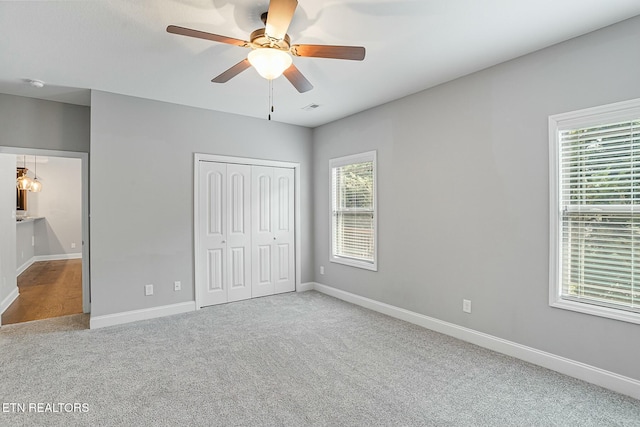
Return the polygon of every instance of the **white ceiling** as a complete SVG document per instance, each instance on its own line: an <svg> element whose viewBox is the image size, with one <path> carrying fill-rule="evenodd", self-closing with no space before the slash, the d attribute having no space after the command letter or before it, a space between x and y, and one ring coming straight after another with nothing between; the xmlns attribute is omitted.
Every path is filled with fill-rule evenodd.
<svg viewBox="0 0 640 427"><path fill-rule="evenodd" d="M247 56L248 49L166 33L166 25L173 24L247 40L251 31L263 26L258 16L268 8L268 0L76 0L72 1L0 1L0 92L85 105L91 103L88 88L262 118L268 115L268 83L251 68L225 84L210 83L211 79ZM301 95L282 77L274 81L274 121L314 127L407 95L640 14L640 0L300 0L289 31L293 43L315 44L360 45L368 49L363 62L294 57L294 63L314 86L313 90ZM25 83L24 79L41 79L48 85L38 90ZM312 103L321 105L310 112L301 109Z"/></svg>

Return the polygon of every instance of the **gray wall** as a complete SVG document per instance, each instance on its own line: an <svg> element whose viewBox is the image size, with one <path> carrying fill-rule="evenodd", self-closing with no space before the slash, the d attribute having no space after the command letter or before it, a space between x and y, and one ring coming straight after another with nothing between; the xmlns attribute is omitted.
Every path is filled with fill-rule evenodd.
<svg viewBox="0 0 640 427"><path fill-rule="evenodd" d="M0 153L0 303L6 299L17 287L16 272L16 231L15 214L16 202L15 181L16 177L15 168L16 157L12 155Z"/></svg>
<svg viewBox="0 0 640 427"><path fill-rule="evenodd" d="M92 95L91 136L91 201L91 270L92 316L97 316L194 300L193 276L194 262L193 237L193 170L194 152L296 162L301 163L302 282L312 281L313 260L311 199L312 167L311 130L295 126L130 97L94 91ZM155 285L154 296L144 296L144 285L150 283ZM173 280L182 280L182 292L173 292Z"/></svg>
<svg viewBox="0 0 640 427"><path fill-rule="evenodd" d="M89 107L68 104L4 94L0 94L0 146L83 152L89 152L89 137L90 111Z"/></svg>
<svg viewBox="0 0 640 427"><path fill-rule="evenodd" d="M81 158L46 157L46 163L39 163L37 167L38 178L43 184L43 190L38 193L29 193L28 216L45 217L35 223L36 242L34 255L39 256L78 254L82 253L82 189ZM75 248L70 247L75 243Z"/></svg>
<svg viewBox="0 0 640 427"><path fill-rule="evenodd" d="M549 178L548 115L640 97L640 17L633 19L324 126L314 129L315 281L396 306L585 363L640 380L638 357L640 353L639 325L627 323L549 307ZM379 272L372 272L329 262L329 158L378 149ZM472 300L473 314L462 313L462 298ZM319 266L325 266L325 275L319 275Z"/></svg>

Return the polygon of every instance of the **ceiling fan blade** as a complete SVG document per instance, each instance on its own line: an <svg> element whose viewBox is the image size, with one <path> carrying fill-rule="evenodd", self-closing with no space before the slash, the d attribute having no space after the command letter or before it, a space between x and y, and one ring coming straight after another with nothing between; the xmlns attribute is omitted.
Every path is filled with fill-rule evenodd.
<svg viewBox="0 0 640 427"><path fill-rule="evenodd" d="M292 19L298 3L297 0L271 0L269 6L267 14L267 20L265 26L265 33L271 37L280 40L284 39Z"/></svg>
<svg viewBox="0 0 640 427"><path fill-rule="evenodd" d="M229 44L237 46L245 47L249 47L249 42L242 40L201 31L178 26L172 25L167 26L167 32L180 35L197 38L209 40L217 42Z"/></svg>
<svg viewBox="0 0 640 427"><path fill-rule="evenodd" d="M289 68L285 70L283 74L298 91L298 92L303 93L313 89L313 85L306 79L296 66L292 64Z"/></svg>
<svg viewBox="0 0 640 427"><path fill-rule="evenodd" d="M213 79L212 78L212 82L217 83L225 83L251 66L247 58L238 63L222 73Z"/></svg>
<svg viewBox="0 0 640 427"><path fill-rule="evenodd" d="M313 45L303 44L301 45L293 45L290 50L293 55L304 57L314 57L338 59L355 60L362 61L365 57L365 48L356 46L342 46L320 45Z"/></svg>

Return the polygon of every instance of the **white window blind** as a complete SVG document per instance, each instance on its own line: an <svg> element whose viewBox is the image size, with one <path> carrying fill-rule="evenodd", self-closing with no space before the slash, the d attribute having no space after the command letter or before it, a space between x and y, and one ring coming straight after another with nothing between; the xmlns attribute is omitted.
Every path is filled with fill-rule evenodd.
<svg viewBox="0 0 640 427"><path fill-rule="evenodd" d="M640 314L640 114L632 119L571 128L558 131L559 169L559 213L560 299L632 312Z"/></svg>
<svg viewBox="0 0 640 427"><path fill-rule="evenodd" d="M331 260L337 262L369 269L376 270L376 247L375 152L352 156L331 160L332 213Z"/></svg>

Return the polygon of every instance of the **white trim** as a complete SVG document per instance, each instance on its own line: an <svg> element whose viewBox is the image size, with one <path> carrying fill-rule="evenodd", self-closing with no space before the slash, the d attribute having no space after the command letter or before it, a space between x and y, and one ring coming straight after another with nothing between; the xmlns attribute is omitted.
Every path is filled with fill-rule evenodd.
<svg viewBox="0 0 640 427"><path fill-rule="evenodd" d="M335 263L368 270L373 271L378 271L378 218L377 175L377 151L373 150L356 154L329 159L329 221L330 219L329 228L330 232L329 241L329 261ZM339 167L355 163L369 162L373 161L373 211L374 215L373 220L373 236L374 246L373 261L371 262L360 259L344 257L334 255L333 240L333 226L334 222L333 213L333 168Z"/></svg>
<svg viewBox="0 0 640 427"><path fill-rule="evenodd" d="M576 361L539 350L467 328L367 298L318 283L313 283L313 288L317 291L348 302L424 327L431 330L451 336L506 355L511 356L542 367L630 396L636 399L640 399L640 381Z"/></svg>
<svg viewBox="0 0 640 427"><path fill-rule="evenodd" d="M194 282L195 306L198 311L201 307L200 284L202 280L200 277L200 264L198 255L199 241L199 234L198 230L199 218L199 194L198 190L199 182L199 163L202 161L240 164L258 166L276 167L294 169L294 192L295 190L294 211L295 265L295 284L296 290L301 283L301 180L300 163L260 159L218 155L201 153L194 153L193 199L194 201L193 207L194 259Z"/></svg>
<svg viewBox="0 0 640 427"><path fill-rule="evenodd" d="M63 260L78 259L82 259L82 253L71 253L67 254L42 255L35 256L32 258L35 262L48 261Z"/></svg>
<svg viewBox="0 0 640 427"><path fill-rule="evenodd" d="M195 310L195 301L186 302L130 311L111 314L98 316L91 316L90 321L90 329L95 329L149 319L190 312Z"/></svg>
<svg viewBox="0 0 640 427"><path fill-rule="evenodd" d="M28 260L17 269L16 276L18 276L28 269L35 261L34 257L32 257Z"/></svg>
<svg viewBox="0 0 640 427"><path fill-rule="evenodd" d="M9 294L0 304L0 316L19 296L19 288L16 286Z"/></svg>
<svg viewBox="0 0 640 427"><path fill-rule="evenodd" d="M82 259L82 253L72 253L70 254L41 255L35 256L32 257L17 269L17 276L18 276L28 269L30 266L36 262L48 261L63 260L78 259Z"/></svg>
<svg viewBox="0 0 640 427"><path fill-rule="evenodd" d="M588 127L612 121L624 121L630 119L636 119L640 113L640 98L582 109L553 115L549 118L557 123L559 130L567 130L576 127Z"/></svg>
<svg viewBox="0 0 640 427"><path fill-rule="evenodd" d="M594 126L605 123L614 123L620 121L633 120L640 117L640 98L621 102L553 115L548 117L549 147L549 292L549 306L556 308L632 323L640 324L640 314L629 311L590 304L586 302L571 301L562 297L562 279L561 254L562 249L560 195L560 188L562 184L560 176L560 142L559 137L560 131L584 127ZM628 206L613 206L613 211L620 212L631 211Z"/></svg>
<svg viewBox="0 0 640 427"><path fill-rule="evenodd" d="M297 292L304 292L312 290L314 290L315 283L313 282L307 282L299 285L296 289Z"/></svg>

